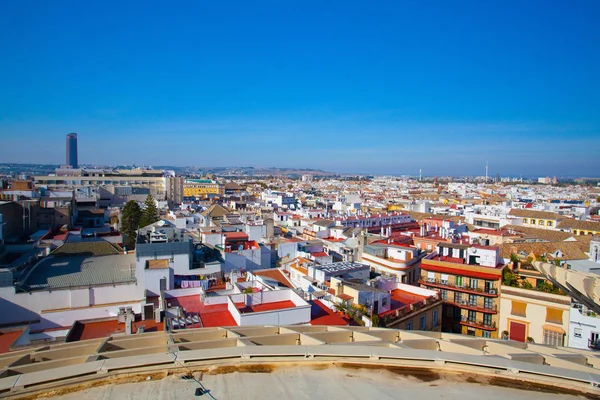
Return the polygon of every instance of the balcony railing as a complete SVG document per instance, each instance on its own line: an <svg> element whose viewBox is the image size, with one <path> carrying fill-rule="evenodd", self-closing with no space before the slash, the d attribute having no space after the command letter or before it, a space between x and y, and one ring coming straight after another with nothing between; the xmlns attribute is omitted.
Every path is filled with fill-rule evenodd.
<svg viewBox="0 0 600 400"><path fill-rule="evenodd" d="M456 300L445 300L448 304L470 309L481 312L486 313L497 313L498 309L497 304L489 305L483 305L483 307L476 304L473 304L469 301L464 300L460 300L454 299Z"/></svg>
<svg viewBox="0 0 600 400"><path fill-rule="evenodd" d="M459 285L451 284L446 280L437 279L433 278L429 278L425 279L420 279L418 283L425 285L429 285L444 288L448 288L452 290L464 292L466 293L477 294L484 296L490 296L494 297L498 295L497 289L496 287L486 288L472 288L468 286L464 285Z"/></svg>
<svg viewBox="0 0 600 400"><path fill-rule="evenodd" d="M463 325L469 326L485 330L489 330L493 331L497 329L496 326L496 322L492 320L491 324L485 323L484 321L472 319L467 316L463 315L461 318L460 323Z"/></svg>
<svg viewBox="0 0 600 400"><path fill-rule="evenodd" d="M439 297L432 296L423 300L419 302L407 305L392 312L388 312L384 317L385 326L388 326L405 317L412 313L417 311L425 307L434 304L439 303L443 300Z"/></svg>

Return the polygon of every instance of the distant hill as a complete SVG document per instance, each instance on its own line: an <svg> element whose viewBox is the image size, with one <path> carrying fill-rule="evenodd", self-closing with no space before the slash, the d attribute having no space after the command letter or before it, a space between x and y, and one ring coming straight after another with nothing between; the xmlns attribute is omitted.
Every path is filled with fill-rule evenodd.
<svg viewBox="0 0 600 400"><path fill-rule="evenodd" d="M172 170L179 174L198 174L202 175L211 174L222 176L278 176L303 175L326 176L334 176L339 174L316 169L281 168L279 167L195 167L157 166L154 168Z"/></svg>
<svg viewBox="0 0 600 400"><path fill-rule="evenodd" d="M211 174L222 176L278 176L303 175L326 176L335 176L340 174L314 169L304 168L306 169L290 168L268 167L205 167L189 166L185 167L173 166L160 166L156 165L151 168L163 170L172 170L181 175L196 174L202 175ZM0 175L5 174L9 175L16 174L39 175L45 175L53 172L60 165L44 164L29 164L7 163L0 163ZM128 169L135 166L116 166L116 168L123 169ZM93 168L97 168L100 166L90 166L83 167ZM115 168L115 166L104 166L107 168Z"/></svg>

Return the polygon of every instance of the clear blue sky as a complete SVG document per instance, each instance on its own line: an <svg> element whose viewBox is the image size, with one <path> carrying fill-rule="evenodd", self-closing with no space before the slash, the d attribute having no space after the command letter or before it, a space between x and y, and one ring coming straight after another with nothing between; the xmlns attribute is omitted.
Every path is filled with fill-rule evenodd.
<svg viewBox="0 0 600 400"><path fill-rule="evenodd" d="M238 165L321 168L341 172L416 174L421 167L424 174L483 174L488 160L491 174L600 175L600 0L527 1L475 1L305 2L219 2L27 1L0 2L0 162L64 163L65 134L78 132L80 163L223 166Z"/></svg>

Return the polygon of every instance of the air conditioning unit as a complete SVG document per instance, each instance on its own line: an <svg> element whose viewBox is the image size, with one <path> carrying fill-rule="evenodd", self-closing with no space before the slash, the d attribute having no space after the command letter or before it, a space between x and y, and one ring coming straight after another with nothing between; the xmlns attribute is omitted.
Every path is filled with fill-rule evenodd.
<svg viewBox="0 0 600 400"><path fill-rule="evenodd" d="M490 289L489 292L491 294L496 294L496 290L494 289Z"/></svg>

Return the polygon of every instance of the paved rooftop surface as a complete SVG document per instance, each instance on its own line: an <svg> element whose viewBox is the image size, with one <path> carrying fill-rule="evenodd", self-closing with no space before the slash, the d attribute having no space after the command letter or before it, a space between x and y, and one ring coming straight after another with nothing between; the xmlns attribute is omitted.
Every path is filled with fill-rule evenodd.
<svg viewBox="0 0 600 400"><path fill-rule="evenodd" d="M120 323L115 319L112 320L109 320L93 322L78 322L71 334L70 340L73 341L86 340L107 337L112 335L125 334L125 323ZM137 333L140 328L144 328L144 332L153 332L162 331L164 328L162 323L157 323L153 320L148 320L142 321L141 320L133 322L133 333Z"/></svg>
<svg viewBox="0 0 600 400"><path fill-rule="evenodd" d="M482 399L491 400L573 400L582 398L574 395L545 393L498 386L490 386L489 380L483 380L479 383L469 383L466 376L431 374L402 374L383 369L358 369L333 366L326 368L320 366L306 367L277 366L273 368L264 368L263 373L237 372L215 375L203 374L200 383L210 392L198 398L217 399L342 399L348 400L378 399L409 399L420 398L435 400L439 399L478 400ZM201 385L193 380L186 380L174 375L162 379L98 387L79 392L51 398L68 400L133 399L186 399L195 398L195 391Z"/></svg>
<svg viewBox="0 0 600 400"><path fill-rule="evenodd" d="M107 384L98 395L78 395L82 398L170 398L189 397L189 392L178 394L190 382L177 378L173 387L164 378L168 371L177 375L182 369L193 368L203 371L202 381L219 399L240 398L411 398L420 396L426 399L446 398L475 399L542 399L536 391L541 388L545 399L552 399L555 394L587 393L589 398L600 398L600 389L595 384L600 381L600 357L593 351L435 332L409 331L380 328L298 325L294 326L256 326L224 328L183 329L172 333L164 332L124 335L60 344L46 344L0 355L0 367L4 373L0 380L0 398L43 391L92 379L88 384ZM132 371L142 368L140 378L144 380L149 375L163 383L148 389L143 385L154 383L144 381L131 392L120 392L122 386L103 380L117 375L126 382L130 382ZM503 392L515 387L524 388L529 392Z"/></svg>
<svg viewBox="0 0 600 400"><path fill-rule="evenodd" d="M415 303L426 299L428 297L424 296L397 289L396 289L391 292L392 301L395 301L404 305Z"/></svg>
<svg viewBox="0 0 600 400"><path fill-rule="evenodd" d="M256 312L268 311L288 309L291 308L295 308L296 306L293 301L288 300L283 301L266 303L254 305L250 307L246 306L238 307L238 308L241 313Z"/></svg>
<svg viewBox="0 0 600 400"><path fill-rule="evenodd" d="M92 257L79 256L49 257L41 261L30 274L22 285L31 290L59 289L80 286L86 286L133 282L135 281L135 254L123 254Z"/></svg>
<svg viewBox="0 0 600 400"><path fill-rule="evenodd" d="M337 313L331 310L320 301L318 300L312 300L308 302L311 306L311 325L322 325L345 326L349 323Z"/></svg>

